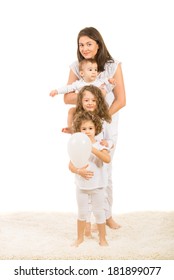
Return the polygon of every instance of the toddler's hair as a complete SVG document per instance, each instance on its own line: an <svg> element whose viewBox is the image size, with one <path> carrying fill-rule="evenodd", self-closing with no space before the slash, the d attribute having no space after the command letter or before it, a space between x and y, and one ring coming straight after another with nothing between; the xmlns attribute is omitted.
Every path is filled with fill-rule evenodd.
<svg viewBox="0 0 174 280"><path fill-rule="evenodd" d="M95 59L91 58L87 59L84 59L79 62L79 71L83 71L83 66L87 64L89 62L92 64L97 64L97 61Z"/></svg>
<svg viewBox="0 0 174 280"><path fill-rule="evenodd" d="M102 130L102 121L99 116L96 115L90 112L84 111L80 111L82 112L77 113L74 118L73 123L73 131L76 132L80 132L80 130L82 123L86 121L90 121L94 124L95 128L95 135L98 135Z"/></svg>

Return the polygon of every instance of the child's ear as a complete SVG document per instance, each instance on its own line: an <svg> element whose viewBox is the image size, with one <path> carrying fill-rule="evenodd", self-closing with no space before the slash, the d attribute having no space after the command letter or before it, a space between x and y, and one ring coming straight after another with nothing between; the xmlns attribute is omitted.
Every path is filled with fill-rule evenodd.
<svg viewBox="0 0 174 280"><path fill-rule="evenodd" d="M81 77L85 76L84 75L83 71L79 71Z"/></svg>

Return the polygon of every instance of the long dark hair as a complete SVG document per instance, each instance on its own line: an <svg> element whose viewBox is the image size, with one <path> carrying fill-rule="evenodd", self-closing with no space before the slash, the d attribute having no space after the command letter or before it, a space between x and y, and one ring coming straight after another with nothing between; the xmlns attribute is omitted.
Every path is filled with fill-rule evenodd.
<svg viewBox="0 0 174 280"><path fill-rule="evenodd" d="M105 68L104 67L107 62L113 63L114 61L114 60L107 49L107 48L101 35L98 30L93 27L86 27L79 32L77 39L77 57L79 62L84 59L79 50L79 40L82 36L86 36L90 38L95 41L98 44L99 48L97 53L95 57L96 62L97 60L98 67L98 71L100 72L104 71Z"/></svg>

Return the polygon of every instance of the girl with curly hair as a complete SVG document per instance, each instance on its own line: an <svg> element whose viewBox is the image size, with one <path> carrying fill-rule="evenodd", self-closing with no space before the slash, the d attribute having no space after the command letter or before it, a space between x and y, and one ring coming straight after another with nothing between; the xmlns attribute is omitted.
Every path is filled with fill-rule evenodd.
<svg viewBox="0 0 174 280"><path fill-rule="evenodd" d="M70 171L76 174L75 176L76 188L76 193L78 208L77 231L77 238L74 244L75 246L79 246L84 240L85 231L86 223L88 219L89 211L89 198L91 201L92 211L95 217L97 226L99 233L99 244L102 246L107 246L106 233L105 225L106 221L104 206L105 194L104 189L107 185L107 175L106 164L110 162L111 158L109 152L109 148L105 147L99 143L94 137L102 131L102 121L98 115L85 111L80 111L74 116L73 126L74 132L81 132L86 134L89 138L92 144L92 148L91 153L89 160L89 164L87 166L80 168L75 167L70 160L69 167Z"/></svg>

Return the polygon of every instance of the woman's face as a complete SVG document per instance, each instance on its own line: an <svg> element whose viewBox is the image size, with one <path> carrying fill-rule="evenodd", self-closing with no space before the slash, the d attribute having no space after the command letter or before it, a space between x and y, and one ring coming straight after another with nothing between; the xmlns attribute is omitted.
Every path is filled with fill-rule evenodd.
<svg viewBox="0 0 174 280"><path fill-rule="evenodd" d="M99 47L95 40L92 39L87 36L82 36L81 38L80 36L79 43L79 50L81 54L85 59L92 58L94 59L98 51Z"/></svg>
<svg viewBox="0 0 174 280"><path fill-rule="evenodd" d="M85 111L87 111L94 112L97 108L97 104L96 97L89 91L85 90L83 94L82 102L82 106Z"/></svg>

